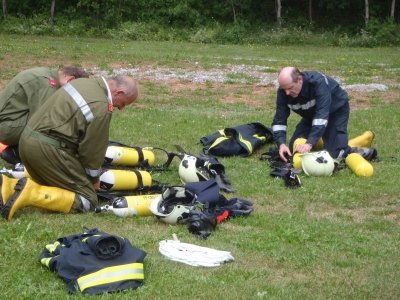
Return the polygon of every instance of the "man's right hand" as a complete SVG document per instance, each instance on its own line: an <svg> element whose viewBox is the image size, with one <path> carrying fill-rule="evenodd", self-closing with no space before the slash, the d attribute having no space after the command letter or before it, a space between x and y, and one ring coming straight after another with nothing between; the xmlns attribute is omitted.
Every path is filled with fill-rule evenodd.
<svg viewBox="0 0 400 300"><path fill-rule="evenodd" d="M287 162L287 158L288 156L292 156L292 154L289 148L286 144L281 144L279 148L279 153L280 157L283 161Z"/></svg>

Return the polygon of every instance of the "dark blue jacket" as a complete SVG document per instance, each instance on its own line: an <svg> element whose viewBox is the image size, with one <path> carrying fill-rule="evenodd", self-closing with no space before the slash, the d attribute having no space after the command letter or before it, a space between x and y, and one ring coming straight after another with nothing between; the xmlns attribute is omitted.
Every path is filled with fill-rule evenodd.
<svg viewBox="0 0 400 300"><path fill-rule="evenodd" d="M311 131L308 136L307 142L313 145L321 138L324 133L325 129L328 124L329 115L333 113L348 102L348 96L346 91L340 87L338 82L332 78L316 71L303 72L303 86L297 98L293 98L286 95L284 89L278 89L276 105L276 112L272 124L274 139L278 146L286 143L287 121L290 114L291 110L298 114L304 119L308 121L312 124Z"/></svg>
<svg viewBox="0 0 400 300"><path fill-rule="evenodd" d="M144 280L143 261L147 253L133 246L128 239L106 233L95 228L86 231L80 234L76 234L60 238L53 243L48 244L42 252L39 258L40 262L51 270L57 272L60 277L64 279L67 284L68 291L71 293L79 291L85 294L100 294L106 292L113 292L128 289L135 289L141 286Z"/></svg>

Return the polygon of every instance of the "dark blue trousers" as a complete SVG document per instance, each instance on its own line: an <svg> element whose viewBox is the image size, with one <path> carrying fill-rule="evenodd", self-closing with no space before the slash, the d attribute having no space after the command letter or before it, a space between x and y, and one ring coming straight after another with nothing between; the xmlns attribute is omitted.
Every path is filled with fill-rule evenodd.
<svg viewBox="0 0 400 300"><path fill-rule="evenodd" d="M348 145L348 137L347 128L349 117L350 109L348 103L329 115L328 123L322 138L325 148L333 158L337 158L343 149L343 155L345 156L349 153L350 149ZM289 148L293 151L293 145L294 141L298 138L307 138L311 130L312 124L312 120L302 118L300 122L297 125L289 144Z"/></svg>

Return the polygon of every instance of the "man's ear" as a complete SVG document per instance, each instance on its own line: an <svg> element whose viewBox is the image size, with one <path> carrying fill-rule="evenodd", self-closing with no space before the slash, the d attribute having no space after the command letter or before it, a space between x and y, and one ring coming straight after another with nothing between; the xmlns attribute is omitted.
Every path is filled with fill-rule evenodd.
<svg viewBox="0 0 400 300"><path fill-rule="evenodd" d="M67 83L75 79L76 79L76 77L71 75L67 75L69 76L66 76L66 81Z"/></svg>

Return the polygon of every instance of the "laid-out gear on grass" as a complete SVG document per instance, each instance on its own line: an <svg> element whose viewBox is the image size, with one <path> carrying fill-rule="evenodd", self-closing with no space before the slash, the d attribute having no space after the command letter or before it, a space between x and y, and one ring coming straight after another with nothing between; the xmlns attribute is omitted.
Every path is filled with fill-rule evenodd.
<svg viewBox="0 0 400 300"><path fill-rule="evenodd" d="M230 193L235 191L232 187L230 181L226 178L225 173L225 169L223 165L219 162L217 158L210 156L200 154L199 156L196 156L188 154L184 154L179 165L178 170L178 174L183 184L187 183L205 181L212 179L215 179L221 189L226 192Z"/></svg>
<svg viewBox="0 0 400 300"><path fill-rule="evenodd" d="M187 264L193 266L214 267L219 266L224 263L229 262L235 260L231 253L227 251L223 251L205 247L198 246L193 244L183 243L176 239L173 240L164 240L160 241L159 246L159 251L162 255L171 260Z"/></svg>
<svg viewBox="0 0 400 300"><path fill-rule="evenodd" d="M301 170L294 168L292 160L294 157L288 157L288 161L284 162L280 157L278 148L270 148L268 152L263 153L260 158L260 160L265 160L269 161L269 163L271 170L270 174L272 177L279 178L283 179L286 187L291 188L296 188L301 187L301 181L298 175L301 171Z"/></svg>
<svg viewBox="0 0 400 300"><path fill-rule="evenodd" d="M185 154L179 165L178 170L179 176L182 182L182 183L195 182L204 181L209 180L212 176L211 172L198 160L195 156Z"/></svg>
<svg viewBox="0 0 400 300"><path fill-rule="evenodd" d="M152 179L151 175L148 171L131 169L132 170L122 169L124 170L114 169L110 169L108 170L104 170L100 177L100 189L107 191L136 190L140 190L152 186Z"/></svg>
<svg viewBox="0 0 400 300"><path fill-rule="evenodd" d="M129 147L109 145L107 148L105 156L105 163L112 165L123 166L133 166L138 167L145 163L148 167L154 165L155 161L155 156L153 152L149 149L137 147Z"/></svg>
<svg viewBox="0 0 400 300"><path fill-rule="evenodd" d="M161 196L161 194L153 194L149 195L140 195L122 196L116 197L108 204L101 206L97 206L94 211L98 213L105 211L112 212L116 215L120 217L139 216L151 216L152 214L150 206L153 201Z"/></svg>
<svg viewBox="0 0 400 300"><path fill-rule="evenodd" d="M109 145L105 155L103 167L108 169L113 168L119 168L123 167L128 168L138 168L149 171L152 170L162 171L168 169L174 157L179 155L178 153L170 152L164 149L156 147L142 147L132 146L119 142L113 141L109 141ZM166 155L166 159L164 163L156 165L157 157L160 152Z"/></svg>
<svg viewBox="0 0 400 300"><path fill-rule="evenodd" d="M301 157L303 171L304 171L306 175L313 176L331 176L335 168L335 164L333 159L327 151L323 150L323 151L303 153L300 157Z"/></svg>
<svg viewBox="0 0 400 300"><path fill-rule="evenodd" d="M358 176L363 177L368 177L373 176L374 172L374 169L370 162L369 162L358 153L352 153L347 156L345 160L345 164Z"/></svg>
<svg viewBox="0 0 400 300"><path fill-rule="evenodd" d="M294 189L295 188L301 187L301 181L299 177L296 172L292 169L288 169L288 170L284 176L283 175L284 182L286 187Z"/></svg>
<svg viewBox="0 0 400 300"><path fill-rule="evenodd" d="M215 212L206 210L196 209L191 209L187 221L187 225L189 232L198 236L204 239L207 239L215 229L217 224L217 217Z"/></svg>
<svg viewBox="0 0 400 300"><path fill-rule="evenodd" d="M150 209L153 214L164 222L170 224L186 223L189 231L194 234L205 239L210 235L215 228L217 224L231 217L241 217L248 216L253 210L251 202L247 200L236 198L228 200L220 192L219 186L213 178L207 181L189 183L184 186L179 186L167 187L161 195L161 197L155 199L150 205Z"/></svg>
<svg viewBox="0 0 400 300"><path fill-rule="evenodd" d="M150 205L150 211L158 218L162 221L169 224L175 224L182 223L186 222L190 211L195 201L195 194L192 193L184 187L178 186L167 187L163 192L160 197L155 198Z"/></svg>
<svg viewBox="0 0 400 300"><path fill-rule="evenodd" d="M372 131L365 131L364 133L359 136L356 137L349 140L348 143L349 146L352 147L370 148L372 145L373 141L375 137L375 133Z"/></svg>
<svg viewBox="0 0 400 300"><path fill-rule="evenodd" d="M273 141L273 134L271 129L258 122L254 122L220 130L210 135L202 137L200 141L204 147L203 150L204 154L219 156L234 156L236 155L247 156L251 155L254 151L262 145Z"/></svg>
<svg viewBox="0 0 400 300"><path fill-rule="evenodd" d="M79 292L83 294L101 294L107 292L115 292L130 289L135 289L143 285L144 279L144 260L146 252L132 245L128 239L101 231L95 228L91 229L87 229L82 233L72 235L60 238L54 242L46 245L39 258L40 263L49 268L50 271L57 272L59 276L67 283L67 288L70 293Z"/></svg>

